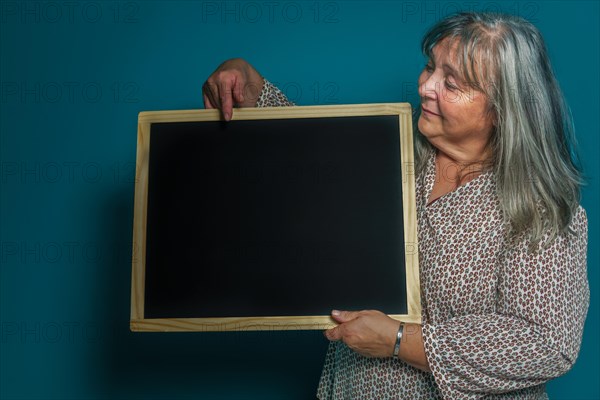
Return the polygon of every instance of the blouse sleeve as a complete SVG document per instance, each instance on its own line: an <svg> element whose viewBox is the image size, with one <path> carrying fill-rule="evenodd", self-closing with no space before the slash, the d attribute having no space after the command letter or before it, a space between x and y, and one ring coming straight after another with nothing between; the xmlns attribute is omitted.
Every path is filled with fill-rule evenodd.
<svg viewBox="0 0 600 400"><path fill-rule="evenodd" d="M524 239L508 250L501 266L497 294L497 308L494 314L468 315L455 317L441 324L423 324L423 333L426 355L436 383L445 399L475 399L487 394L508 392L540 384L565 373L573 366L579 352L584 324L589 304L589 291L586 260L587 244L587 218L583 208L579 208L571 223L569 232L561 235L549 246L536 252L528 252L529 242Z"/></svg>
<svg viewBox="0 0 600 400"><path fill-rule="evenodd" d="M263 88L261 92L257 101L256 107L262 108L263 107L276 107L291 106L295 106L295 104L287 99L287 97L275 86L270 82L267 79L263 78L264 82Z"/></svg>

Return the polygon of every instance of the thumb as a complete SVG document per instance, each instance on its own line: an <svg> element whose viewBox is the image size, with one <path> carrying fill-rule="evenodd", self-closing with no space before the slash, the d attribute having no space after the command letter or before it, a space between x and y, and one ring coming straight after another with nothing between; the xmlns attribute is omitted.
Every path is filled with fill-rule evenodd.
<svg viewBox="0 0 600 400"><path fill-rule="evenodd" d="M354 319L358 316L358 312L352 311L346 311L332 310L332 314L331 312L332 317L336 322L341 323L347 322Z"/></svg>

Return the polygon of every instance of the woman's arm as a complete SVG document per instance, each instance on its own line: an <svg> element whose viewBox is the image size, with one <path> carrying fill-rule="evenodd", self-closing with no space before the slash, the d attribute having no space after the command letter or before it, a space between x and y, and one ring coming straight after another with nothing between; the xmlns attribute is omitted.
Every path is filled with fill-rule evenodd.
<svg viewBox="0 0 600 400"><path fill-rule="evenodd" d="M529 251L529 241L525 238L507 250L498 284L498 305L494 313L457 316L440 324L406 325L399 357L416 368L433 373L438 388L445 399L475 399L487 394L510 392L541 384L565 373L573 366L578 354L589 301L586 261L587 241L587 219L581 207L570 225L571 232L563 234L549 246L534 253ZM326 336L331 340L342 340L356 352L369 357L388 357L392 354L399 323L379 311L337 312L332 315L340 325L327 331Z"/></svg>
<svg viewBox="0 0 600 400"><path fill-rule="evenodd" d="M525 237L506 250L499 277L496 312L459 316L438 324L423 324L423 338L428 362L438 387L444 398L451 399L459 398L476 399L486 394L511 392L538 385L563 374L572 367L579 353L583 329L589 303L589 291L586 262L587 238L587 219L581 207L570 225L571 232L563 234L546 248L541 248L535 253L529 251L529 241Z"/></svg>
<svg viewBox="0 0 600 400"><path fill-rule="evenodd" d="M257 102L256 107L275 107L292 106L296 105L288 99L279 89L267 80L268 79L263 78L264 82L263 88L260 94Z"/></svg>

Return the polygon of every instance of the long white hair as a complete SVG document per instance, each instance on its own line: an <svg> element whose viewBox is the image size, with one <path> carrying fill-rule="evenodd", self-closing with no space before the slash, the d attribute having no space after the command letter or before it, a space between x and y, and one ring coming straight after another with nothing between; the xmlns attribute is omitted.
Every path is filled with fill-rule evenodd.
<svg viewBox="0 0 600 400"><path fill-rule="evenodd" d="M493 13L460 13L442 19L426 33L422 41L422 52L431 58L433 47L447 37L457 42L457 60L465 81L487 95L497 126L489 144L492 154L491 167L494 171L502 210L514 233L529 232L534 246L540 242L546 232L550 232L546 245L567 228L579 204L582 178L574 152L575 145L574 130L570 113L551 67L545 44L538 30L529 22L519 17ZM416 151L417 167L423 167L433 148L417 131Z"/></svg>

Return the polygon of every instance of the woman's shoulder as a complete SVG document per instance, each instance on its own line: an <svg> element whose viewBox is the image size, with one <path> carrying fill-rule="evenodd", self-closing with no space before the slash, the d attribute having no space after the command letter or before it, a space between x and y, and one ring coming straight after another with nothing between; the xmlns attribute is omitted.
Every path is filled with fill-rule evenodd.
<svg viewBox="0 0 600 400"><path fill-rule="evenodd" d="M588 234L588 221L585 209L580 205L578 205L572 216L568 226L557 234L549 227L546 229L546 233L532 246L533 242L531 239L531 228L518 234L510 240L507 250L514 252L524 251L532 255L539 255L559 252L567 254L584 254L587 252Z"/></svg>
<svg viewBox="0 0 600 400"><path fill-rule="evenodd" d="M577 221L581 221L586 223L587 225L587 214L583 206L579 205L578 206L573 216L573 220Z"/></svg>
<svg viewBox="0 0 600 400"><path fill-rule="evenodd" d="M587 214L584 208L579 204L573 215L569 225L568 231L576 234L585 234L587 237L588 223Z"/></svg>

